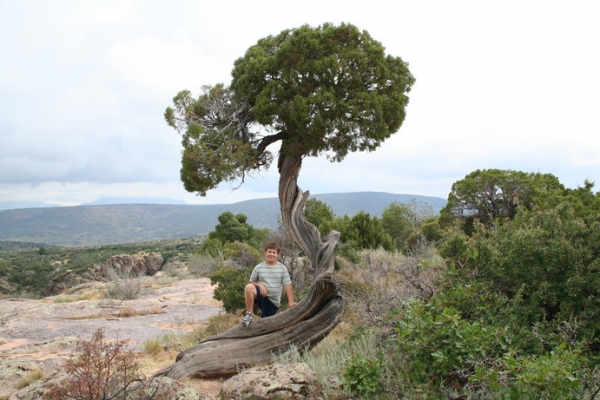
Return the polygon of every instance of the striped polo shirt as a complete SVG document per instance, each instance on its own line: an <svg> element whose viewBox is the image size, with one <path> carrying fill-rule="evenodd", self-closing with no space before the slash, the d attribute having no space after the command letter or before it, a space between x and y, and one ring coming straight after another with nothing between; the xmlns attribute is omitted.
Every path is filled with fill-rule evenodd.
<svg viewBox="0 0 600 400"><path fill-rule="evenodd" d="M264 261L254 267L249 280L251 282L256 282L264 284L267 289L268 297L276 307L280 307L281 301L281 297L284 285L290 285L292 284L290 276L286 267L280 262L273 266L268 266Z"/></svg>

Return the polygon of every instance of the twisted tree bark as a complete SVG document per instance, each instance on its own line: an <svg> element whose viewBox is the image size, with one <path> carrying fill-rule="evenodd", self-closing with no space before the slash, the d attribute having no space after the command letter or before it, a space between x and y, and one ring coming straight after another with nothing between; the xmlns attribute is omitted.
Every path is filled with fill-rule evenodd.
<svg viewBox="0 0 600 400"><path fill-rule="evenodd" d="M178 355L175 363L157 372L154 376L166 376L177 379L193 376L200 377L211 377L235 375L240 369L267 363L277 356L294 348L301 350L310 349L325 337L339 322L343 313L344 301L341 286L334 276L334 250L339 238L339 233L334 231L322 239L317 227L305 220L303 212L309 193L301 191L297 185L297 181L302 162L302 155L295 156L283 145L279 157L279 195L282 219L299 245L309 257L314 267L314 279L307 295L292 308L276 315L250 324L247 328L241 325L236 326L221 334L204 339L197 345L185 350Z"/></svg>

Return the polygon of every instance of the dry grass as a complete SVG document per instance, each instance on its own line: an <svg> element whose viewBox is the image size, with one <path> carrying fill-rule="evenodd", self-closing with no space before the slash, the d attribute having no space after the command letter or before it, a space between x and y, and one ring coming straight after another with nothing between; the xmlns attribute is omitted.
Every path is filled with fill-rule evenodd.
<svg viewBox="0 0 600 400"><path fill-rule="evenodd" d="M325 338L311 350L306 352L300 352L294 349L278 358L276 362L285 363L307 363L315 373L328 398L335 398L345 394L342 385L342 380L343 372L351 356L357 354L364 356L375 356L376 351L375 342L369 335L360 335L352 337L353 329L351 325L347 323L341 323Z"/></svg>
<svg viewBox="0 0 600 400"><path fill-rule="evenodd" d="M19 381L16 386L17 389L21 389L41 379L45 376L44 372L40 369L35 369L27 374L24 378Z"/></svg>
<svg viewBox="0 0 600 400"><path fill-rule="evenodd" d="M429 297L436 291L436 278L444 267L443 260L437 254L434 249L425 248L422 252L407 256L401 253L391 253L381 250L365 250L360 253L361 261L357 265L347 262L343 263L337 276L344 284L347 301L346 306L346 320L369 326L384 327L386 323L386 317L390 311L401 308L406 301L413 298L424 298Z"/></svg>
<svg viewBox="0 0 600 400"><path fill-rule="evenodd" d="M118 316L123 318L134 317L138 315L138 314L135 309L134 309L131 307L127 307L120 310L119 309Z"/></svg>
<svg viewBox="0 0 600 400"><path fill-rule="evenodd" d="M76 296L63 295L59 296L54 299L54 303L66 303L82 301L90 300L94 298L95 298L93 294L89 293L85 294Z"/></svg>
<svg viewBox="0 0 600 400"><path fill-rule="evenodd" d="M234 326L240 323L241 317L238 315L221 312L212 316L201 326L195 329L192 335L197 342L198 342L208 337L221 333Z"/></svg>

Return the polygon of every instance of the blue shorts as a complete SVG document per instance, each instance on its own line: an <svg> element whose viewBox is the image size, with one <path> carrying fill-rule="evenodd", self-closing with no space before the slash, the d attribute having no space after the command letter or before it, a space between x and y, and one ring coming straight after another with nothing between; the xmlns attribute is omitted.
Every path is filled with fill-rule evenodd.
<svg viewBox="0 0 600 400"><path fill-rule="evenodd" d="M256 303L261 310L261 318L264 318L272 316L276 314L278 310L278 307L274 305L268 297L262 297L261 294L260 286L254 285L256 289L257 293Z"/></svg>

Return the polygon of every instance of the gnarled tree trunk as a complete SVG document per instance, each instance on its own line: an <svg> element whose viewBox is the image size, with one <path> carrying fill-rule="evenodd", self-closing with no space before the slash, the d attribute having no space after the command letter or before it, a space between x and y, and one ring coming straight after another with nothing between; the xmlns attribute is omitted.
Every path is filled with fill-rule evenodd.
<svg viewBox="0 0 600 400"><path fill-rule="evenodd" d="M333 232L323 239L316 227L304 219L303 209L309 194L300 190L297 185L297 181L303 157L289 155L283 145L279 161L280 182L279 187L279 197L283 222L289 229L294 238L309 257L315 270L314 280L307 294L296 306L274 316L253 322L247 327L240 325L234 327L221 334L204 339L197 345L187 349L178 355L175 363L157 372L154 376L167 376L175 379L179 379L191 376L206 377L226 376L236 374L240 369L270 362L276 356L294 348L301 350L309 349L325 337L340 321L344 307L344 301L340 284L333 275L334 263L334 249L339 239L339 233Z"/></svg>

